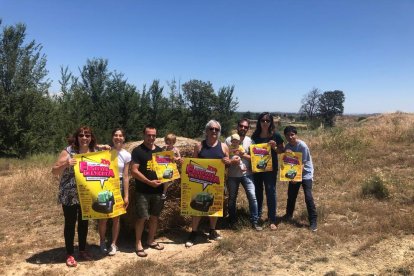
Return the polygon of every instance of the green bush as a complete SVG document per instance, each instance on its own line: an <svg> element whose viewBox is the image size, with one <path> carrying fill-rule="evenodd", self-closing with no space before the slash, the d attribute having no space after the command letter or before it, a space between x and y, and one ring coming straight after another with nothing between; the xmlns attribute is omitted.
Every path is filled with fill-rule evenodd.
<svg viewBox="0 0 414 276"><path fill-rule="evenodd" d="M385 185L383 178L379 175L375 175L365 180L362 186L362 195L365 197L373 196L378 199L383 199L388 197L389 196L389 192L386 186Z"/></svg>

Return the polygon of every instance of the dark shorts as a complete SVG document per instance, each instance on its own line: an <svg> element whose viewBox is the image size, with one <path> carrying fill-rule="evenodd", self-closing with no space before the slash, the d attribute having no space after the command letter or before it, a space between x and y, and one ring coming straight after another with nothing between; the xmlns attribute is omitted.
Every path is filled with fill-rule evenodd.
<svg viewBox="0 0 414 276"><path fill-rule="evenodd" d="M161 199L161 194L147 194L135 192L136 199L135 206L137 218L149 218L149 216L154 216L159 217L160 214L164 206L164 200Z"/></svg>

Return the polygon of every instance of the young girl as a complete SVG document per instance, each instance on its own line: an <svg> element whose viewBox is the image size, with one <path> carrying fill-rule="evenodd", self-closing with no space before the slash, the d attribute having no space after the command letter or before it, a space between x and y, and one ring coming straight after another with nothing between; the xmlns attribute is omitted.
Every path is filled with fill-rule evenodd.
<svg viewBox="0 0 414 276"><path fill-rule="evenodd" d="M170 133L166 135L164 139L166 145L165 146L163 149L165 151L173 151L174 153L174 161L179 163L181 161L181 157L179 149L173 145L176 143L176 135ZM164 201L166 198L167 189L172 182L165 182L163 188L163 192L161 197Z"/></svg>
<svg viewBox="0 0 414 276"><path fill-rule="evenodd" d="M113 149L118 152L118 164L120 183L120 187L121 193L123 197L125 208L127 208L129 201L129 178L128 174L129 168L129 164L131 160L131 154L123 148L125 140L125 133L123 129L117 128L112 132L112 137ZM118 249L116 245L119 233L120 225L120 217L113 217L112 232L112 243L109 252L106 246L105 240L106 232L107 219L100 219L98 224L100 239L100 247L101 253L110 255L111 256L115 255Z"/></svg>

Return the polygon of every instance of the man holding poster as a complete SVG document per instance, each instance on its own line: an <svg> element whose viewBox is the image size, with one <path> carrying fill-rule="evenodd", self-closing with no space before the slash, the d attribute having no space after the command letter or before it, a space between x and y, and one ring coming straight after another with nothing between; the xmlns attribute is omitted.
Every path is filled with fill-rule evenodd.
<svg viewBox="0 0 414 276"><path fill-rule="evenodd" d="M144 134L144 142L132 150L132 165L131 174L135 179L135 183L136 201L135 199L137 220L135 225L136 241L136 254L140 257L145 257L148 255L144 250L141 239L144 226L146 220L149 219L149 231L147 241L147 245L151 248L158 250L164 249L164 245L157 243L154 239L157 228L158 218L164 205L164 202L161 198L163 190L162 182L157 177L156 173L153 169L152 160L153 153L162 152L161 148L154 144L157 132L155 128L150 125L146 125L143 132Z"/></svg>
<svg viewBox="0 0 414 276"><path fill-rule="evenodd" d="M302 171L302 181L300 182L290 181L288 188L288 195L286 211L286 215L284 216L284 220L289 221L292 219L295 207L296 200L300 186L302 185L305 196L305 201L308 213L308 217L311 231L317 231L317 214L312 193L313 171L314 171L313 166L312 160L309 149L305 142L298 139L297 135L297 131L296 127L292 126L287 126L284 130L284 134L286 139L288 143L285 147L285 151L296 152L300 152L302 157L303 170Z"/></svg>
<svg viewBox="0 0 414 276"><path fill-rule="evenodd" d="M193 156L194 158L217 159L221 159L223 163L227 165L230 164L229 154L229 150L226 144L219 141L221 131L221 127L220 123L214 120L210 120L205 127L205 140L195 146ZM201 219L200 215L197 216L193 215L192 218L192 231L185 245L187 247L193 246L196 241L198 228L199 223ZM215 229L217 221L217 216L209 216L210 223L209 238L211 240L217 240L222 238ZM201 194L200 192L199 198L194 199L193 209L202 209L202 203L208 201L208 200L212 201L213 200L211 195L205 193ZM200 204L196 205L198 201Z"/></svg>
<svg viewBox="0 0 414 276"><path fill-rule="evenodd" d="M258 231L262 231L262 227L258 225L258 207L253 180L253 175L251 169L251 158L250 154L243 154L240 156L237 155L231 159L231 164L228 169L228 174L227 185L229 193L229 201L228 205L229 219L230 224L234 224L237 220L236 215L236 204L239 187L240 182L241 183L246 193L249 202L250 220L253 228ZM250 121L246 118L239 120L237 126L237 132L240 142L246 153L249 152L249 148L251 144L251 138L246 135L250 126ZM243 162L247 170L242 172L239 162ZM233 135L226 139L226 144L230 146Z"/></svg>

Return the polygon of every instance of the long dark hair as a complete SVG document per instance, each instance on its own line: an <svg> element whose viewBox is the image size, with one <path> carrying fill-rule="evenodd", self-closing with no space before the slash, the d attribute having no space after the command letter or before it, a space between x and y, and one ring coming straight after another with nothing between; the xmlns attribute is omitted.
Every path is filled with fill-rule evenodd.
<svg viewBox="0 0 414 276"><path fill-rule="evenodd" d="M91 128L87 126L82 126L76 130L72 135L72 136L67 139L68 143L68 145L72 146L77 152L79 149L79 144L78 135L83 132L85 134L90 134L91 136L91 141L89 144L89 150L93 152L97 144L95 134L94 136L93 132Z"/></svg>
<svg viewBox="0 0 414 276"><path fill-rule="evenodd" d="M260 114L257 119L256 128L252 136L252 139L255 140L255 138L259 138L262 130L261 123L261 119L267 116L268 118L269 116L270 124L269 123L268 133L272 136L275 130L275 125L273 119L273 115L272 115L268 112L264 112Z"/></svg>
<svg viewBox="0 0 414 276"><path fill-rule="evenodd" d="M116 128L112 131L111 136L111 141L110 143L112 147L113 145L113 144L112 140L116 132L119 131L121 132L123 137L124 137L124 144L126 141L126 137L125 130L123 128L117 127L119 128Z"/></svg>

